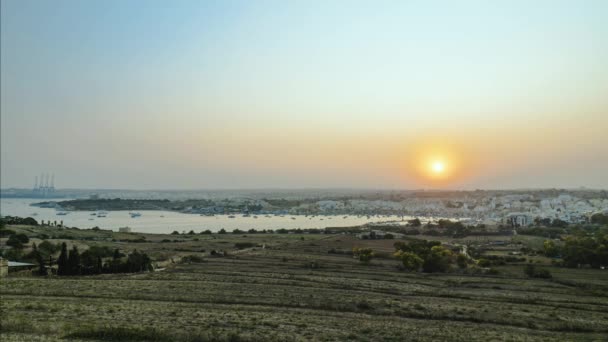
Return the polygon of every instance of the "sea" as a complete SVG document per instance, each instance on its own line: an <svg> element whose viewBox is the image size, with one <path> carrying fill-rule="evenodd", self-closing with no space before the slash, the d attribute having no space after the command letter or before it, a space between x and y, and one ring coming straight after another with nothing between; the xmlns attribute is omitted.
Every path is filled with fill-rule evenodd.
<svg viewBox="0 0 608 342"><path fill-rule="evenodd" d="M301 215L285 215L281 216L269 215L246 216L239 214L233 216L227 215L203 216L197 214L189 214L170 211L159 211L155 210L143 211L138 211L142 216L132 218L129 211L107 211L106 217L97 217L93 211L70 211L65 215L58 215L58 211L52 208L41 208L30 205L38 202L42 199L12 198L0 198L0 216L8 216L31 217L39 222L42 220L60 223L62 220L64 226L85 229L96 227L117 231L121 227L129 227L133 232L154 233L188 232L192 230L197 233L207 230L214 232L224 229L227 231L257 229L255 230L272 229L321 229L329 227L345 227L356 226L371 223L380 223L389 222L400 223L412 218L392 215L388 216L324 215L311 216Z"/></svg>

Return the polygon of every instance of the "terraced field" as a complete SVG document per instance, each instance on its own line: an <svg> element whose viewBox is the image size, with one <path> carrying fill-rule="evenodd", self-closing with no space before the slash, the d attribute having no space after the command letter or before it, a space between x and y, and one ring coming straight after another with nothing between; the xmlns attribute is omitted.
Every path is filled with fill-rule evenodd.
<svg viewBox="0 0 608 342"><path fill-rule="evenodd" d="M367 266L346 255L327 254L326 249L333 244L342 245L352 243L343 237L333 238L304 241L293 239L272 249L247 250L229 257L206 257L205 262L194 264L174 264L163 271L151 273L58 278L14 277L1 279L2 341L73 339L117 339L202 341L207 340L254 340L258 341L287 340L388 340L449 340L453 341L488 340L608 340L608 272L565 269L557 273L554 280L531 280L519 275L517 267L505 266L501 277L475 276L459 274L429 275L408 273L398 270L395 261L377 259Z"/></svg>

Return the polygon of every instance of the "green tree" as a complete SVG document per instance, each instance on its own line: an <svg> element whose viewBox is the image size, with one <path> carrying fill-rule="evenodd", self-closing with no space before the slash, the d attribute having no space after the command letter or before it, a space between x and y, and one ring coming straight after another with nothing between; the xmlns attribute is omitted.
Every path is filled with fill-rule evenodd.
<svg viewBox="0 0 608 342"><path fill-rule="evenodd" d="M43 257L39 251L35 243L32 245L34 257L39 267L39 272L38 270L39 275L46 276L47 272L46 265L45 265Z"/></svg>
<svg viewBox="0 0 608 342"><path fill-rule="evenodd" d="M554 241L550 240L545 240L543 244L544 254L549 257L556 257L560 255L560 248L556 245Z"/></svg>
<svg viewBox="0 0 608 342"><path fill-rule="evenodd" d="M61 244L61 252L57 262L58 266L58 269L57 274L61 276L65 275L69 275L68 257L67 246L65 242Z"/></svg>
<svg viewBox="0 0 608 342"><path fill-rule="evenodd" d="M405 269L409 271L418 271L422 266L424 262L424 260L417 255L413 253L409 252L400 252L398 255Z"/></svg>
<svg viewBox="0 0 608 342"><path fill-rule="evenodd" d="M430 273L435 272L445 272L448 270L453 258L453 253L448 249L442 246L433 246L429 255L425 259L423 265L423 270Z"/></svg>
<svg viewBox="0 0 608 342"><path fill-rule="evenodd" d="M359 259L360 262L365 263L369 263L372 259L374 255L373 249L369 248L355 248L357 247L353 248L353 256Z"/></svg>
<svg viewBox="0 0 608 342"><path fill-rule="evenodd" d="M23 249L23 244L19 238L15 235L11 235L6 242L6 245L9 246L13 247L15 249Z"/></svg>
<svg viewBox="0 0 608 342"><path fill-rule="evenodd" d="M38 249L41 254L45 257L51 256L52 255L56 253L60 248L61 247L57 245L50 242L46 240L44 240L38 245Z"/></svg>
<svg viewBox="0 0 608 342"><path fill-rule="evenodd" d="M74 245L70 251L68 257L68 261L67 261L69 273L71 275L79 275L80 273L80 255L78 250L76 246Z"/></svg>
<svg viewBox="0 0 608 342"><path fill-rule="evenodd" d="M531 264L527 264L524 268L524 274L529 277L534 277L535 273L536 275L536 270L535 266Z"/></svg>
<svg viewBox="0 0 608 342"><path fill-rule="evenodd" d="M414 219L408 220L408 225L414 227L420 227L422 224L420 220L421 219L415 218Z"/></svg>
<svg viewBox="0 0 608 342"><path fill-rule="evenodd" d="M456 260L456 262L459 268L463 269L467 268L467 257L463 254L458 254Z"/></svg>

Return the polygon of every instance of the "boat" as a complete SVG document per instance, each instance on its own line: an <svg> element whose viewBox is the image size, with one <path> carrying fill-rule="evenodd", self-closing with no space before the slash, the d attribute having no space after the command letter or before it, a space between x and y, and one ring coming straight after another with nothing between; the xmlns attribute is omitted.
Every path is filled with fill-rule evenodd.
<svg viewBox="0 0 608 342"><path fill-rule="evenodd" d="M89 215L93 216L96 216L98 214L94 212Z"/></svg>
<svg viewBox="0 0 608 342"><path fill-rule="evenodd" d="M60 211L59 213L58 211L56 215L63 216L67 215L69 213L65 211Z"/></svg>
<svg viewBox="0 0 608 342"><path fill-rule="evenodd" d="M254 215L253 218L256 219L259 217Z"/></svg>
<svg viewBox="0 0 608 342"><path fill-rule="evenodd" d="M134 218L142 216L142 214L138 212L131 212L129 213L132 219L133 218Z"/></svg>
<svg viewBox="0 0 608 342"><path fill-rule="evenodd" d="M229 215L228 218L235 218L235 216L233 215Z"/></svg>
<svg viewBox="0 0 608 342"><path fill-rule="evenodd" d="M105 218L107 216L107 212L103 211L101 211L97 213L97 217L100 218Z"/></svg>

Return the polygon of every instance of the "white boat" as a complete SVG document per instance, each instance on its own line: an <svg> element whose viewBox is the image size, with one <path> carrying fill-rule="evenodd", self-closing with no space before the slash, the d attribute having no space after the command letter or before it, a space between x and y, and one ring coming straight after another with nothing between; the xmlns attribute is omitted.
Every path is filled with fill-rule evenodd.
<svg viewBox="0 0 608 342"><path fill-rule="evenodd" d="M129 213L132 219L133 218L134 218L142 216L142 214L138 212L131 212Z"/></svg>
<svg viewBox="0 0 608 342"><path fill-rule="evenodd" d="M57 215L63 216L68 214L68 212L62 211L58 212L57 212L56 216Z"/></svg>
<svg viewBox="0 0 608 342"><path fill-rule="evenodd" d="M99 218L103 218L107 216L107 212L103 211L101 211L97 213L97 217Z"/></svg>

